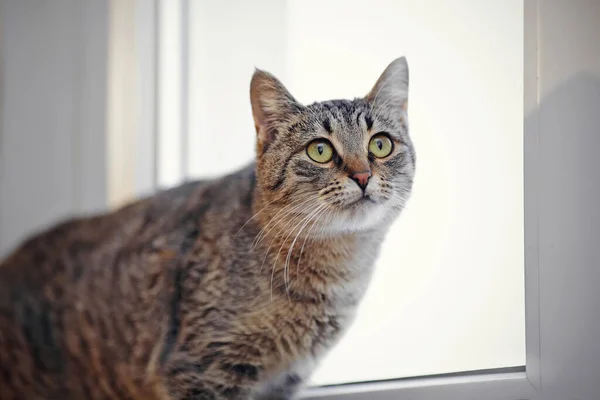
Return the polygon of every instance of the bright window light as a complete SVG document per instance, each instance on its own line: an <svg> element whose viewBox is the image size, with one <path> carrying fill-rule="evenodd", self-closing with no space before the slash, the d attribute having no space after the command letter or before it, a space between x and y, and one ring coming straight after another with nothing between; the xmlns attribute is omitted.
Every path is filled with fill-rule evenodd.
<svg viewBox="0 0 600 400"><path fill-rule="evenodd" d="M352 98L366 94L390 60L405 54L410 67L409 120L417 155L415 189L406 209L388 234L369 290L350 331L330 353L312 379L315 385L379 380L525 365L523 207L523 1L371 0L303 0L211 1L189 0L188 24L188 113L180 113L180 68L172 58L181 50L170 41L177 29L168 13L162 27L172 33L161 37L161 129L158 172L162 184L179 182L181 160L180 115L187 115L187 178L214 177L247 164L253 159L255 138L248 93L253 67L265 69L279 77L297 99L305 103L334 98Z"/></svg>

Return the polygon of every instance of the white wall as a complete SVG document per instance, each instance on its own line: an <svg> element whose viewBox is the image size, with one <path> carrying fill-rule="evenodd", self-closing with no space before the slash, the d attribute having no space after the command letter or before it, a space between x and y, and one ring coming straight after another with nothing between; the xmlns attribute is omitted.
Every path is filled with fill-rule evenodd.
<svg viewBox="0 0 600 400"><path fill-rule="evenodd" d="M0 0L0 237L0 258L27 235L75 212L84 212L105 208L105 111L106 37L107 6L105 1L87 0L54 0L50 2L31 0Z"/></svg>

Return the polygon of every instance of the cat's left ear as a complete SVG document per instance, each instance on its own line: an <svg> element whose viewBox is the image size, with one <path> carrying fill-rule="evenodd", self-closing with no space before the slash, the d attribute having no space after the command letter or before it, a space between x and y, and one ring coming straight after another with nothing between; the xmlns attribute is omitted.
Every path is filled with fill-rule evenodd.
<svg viewBox="0 0 600 400"><path fill-rule="evenodd" d="M375 85L366 97L367 101L371 103L375 109L384 108L393 115L397 113L401 113L407 110L408 104L409 70L407 62L405 57L400 57L391 62L379 78Z"/></svg>
<svg viewBox="0 0 600 400"><path fill-rule="evenodd" d="M281 123L289 120L291 116L301 111L304 107L298 102L293 97L279 80L268 72L256 69L252 78L250 88L250 94L253 116L258 139L259 153L265 150L277 134L279 127Z"/></svg>

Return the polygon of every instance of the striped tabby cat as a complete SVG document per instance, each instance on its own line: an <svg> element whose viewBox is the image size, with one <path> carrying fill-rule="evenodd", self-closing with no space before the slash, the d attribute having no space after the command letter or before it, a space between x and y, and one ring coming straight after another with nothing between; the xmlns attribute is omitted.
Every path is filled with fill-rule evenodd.
<svg viewBox="0 0 600 400"><path fill-rule="evenodd" d="M276 78L258 69L251 80L250 97L257 135L256 162L231 175L215 180L189 183L136 202L108 214L72 220L31 238L0 264L0 399L286 399L294 397L321 359L346 330L367 287L382 239L410 195L415 168L415 153L409 137L407 119L408 67L404 57L390 63L366 98L335 100L306 105L299 104Z"/></svg>

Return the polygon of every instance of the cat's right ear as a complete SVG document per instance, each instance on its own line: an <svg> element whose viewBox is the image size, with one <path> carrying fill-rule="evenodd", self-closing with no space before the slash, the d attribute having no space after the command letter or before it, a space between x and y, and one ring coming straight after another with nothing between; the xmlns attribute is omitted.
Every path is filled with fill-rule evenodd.
<svg viewBox="0 0 600 400"><path fill-rule="evenodd" d="M276 135L278 127L281 123L287 120L294 114L299 112L304 107L297 102L280 81L271 74L256 68L251 81L250 90L250 94L253 116L258 139L258 146L259 154L265 150Z"/></svg>
<svg viewBox="0 0 600 400"><path fill-rule="evenodd" d="M366 97L367 101L375 108L389 112L393 116L397 116L407 111L408 103L409 75L409 68L405 57L400 57L391 62L382 74L372 89Z"/></svg>

